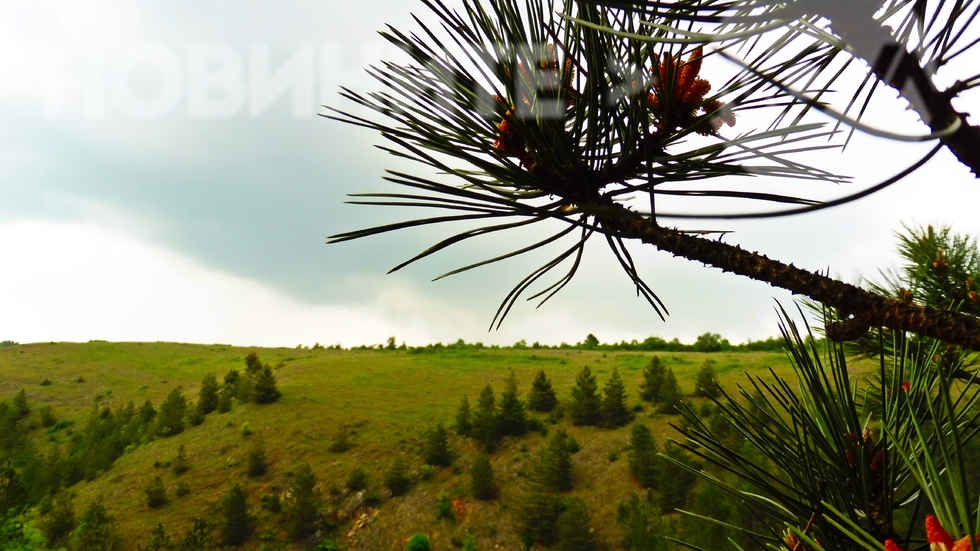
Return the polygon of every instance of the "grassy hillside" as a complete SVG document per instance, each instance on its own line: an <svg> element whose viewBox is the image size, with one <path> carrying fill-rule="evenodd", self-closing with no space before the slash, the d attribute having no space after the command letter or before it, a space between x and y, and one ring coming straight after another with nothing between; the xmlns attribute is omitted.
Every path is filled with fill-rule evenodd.
<svg viewBox="0 0 980 551"><path fill-rule="evenodd" d="M218 345L89 342L21 345L0 349L0 399L8 399L24 388L36 414L42 405L51 405L56 417L82 423L94 405L113 407L150 400L157 407L176 386L194 401L205 373L222 376L231 369L244 370L244 356L254 350L265 364L282 364L275 371L283 398L271 405L237 404L228 414L210 413L203 424L171 438L160 438L130 451L94 480L73 485L77 512L100 496L115 519L128 548L135 549L160 522L173 534L185 531L194 516L217 522L221 515L221 500L236 481L244 485L258 528L244 548L303 548L288 542L279 514L261 509L260 498L286 489L299 464L310 463L332 510L342 509L350 496L329 493L341 487L354 466L366 468L374 489L394 457L402 453L414 472L422 466L420 452L425 432L439 421L451 426L457 405L464 393L474 405L481 389L490 382L500 395L503 380L513 368L525 394L535 374L542 368L552 380L560 400L567 400L577 372L588 364L602 386L615 365L627 383L631 405L638 402L637 388L651 353L608 353L578 350L486 349L446 350L424 353L381 350L250 349ZM520 549L514 529L515 501L534 453L545 439L535 432L519 439L506 438L492 459L501 494L497 501L485 503L466 497L469 480L468 469L478 450L476 443L453 435L450 442L457 458L453 468L439 468L430 480L421 480L404 496L388 499L356 526L344 523L334 537L346 549L404 549L404 541L416 531L428 532L436 549L452 549L451 540L472 532L483 549ZM576 482L573 494L585 498L591 508L597 533L614 548L620 537L615 517L616 505L639 487L629 478L624 450L631 429L572 428L567 419L560 422L583 446L574 457ZM721 384L730 389L748 373L790 375L788 360L780 353L678 353L659 354L677 375L684 393L692 392L695 373L707 357L713 358ZM264 437L270 468L267 474L255 480L245 476L244 461L252 440L242 436L241 426L247 422L255 434ZM436 519L436 497L442 492L463 496L467 514L459 525ZM164 479L171 503L159 509L148 509L143 489L156 474ZM648 424L661 442L670 434L669 417L653 414L648 403L635 421ZM329 446L342 426L352 431L354 447L345 453L330 453ZM184 444L191 468L179 478L164 467ZM49 434L41 428L31 435L42 450L68 438L68 430ZM180 480L191 490L187 496L175 497L174 488Z"/></svg>

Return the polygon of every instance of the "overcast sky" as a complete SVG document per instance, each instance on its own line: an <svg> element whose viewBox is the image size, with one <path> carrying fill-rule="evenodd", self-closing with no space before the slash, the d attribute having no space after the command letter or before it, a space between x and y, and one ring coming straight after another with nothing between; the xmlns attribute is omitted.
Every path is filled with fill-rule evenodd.
<svg viewBox="0 0 980 551"><path fill-rule="evenodd" d="M490 239L463 246L390 276L387 269L446 235L450 228L434 228L327 246L327 235L406 217L408 213L342 204L347 193L393 189L381 179L384 168L407 166L373 147L380 136L319 117L321 103L351 109L335 94L340 84L365 92L376 88L362 68L392 54L375 32L386 23L411 30L410 10L424 11L422 4L400 0L164 1L138 0L5 0L0 6L0 324L0 341L156 340L268 345L381 343L390 335L412 344L459 339L507 344L523 339L552 343L581 341L590 331L606 342L656 335L688 341L709 330L736 342L776 335L775 299L790 304L789 294L641 246L632 248L639 267L672 313L665 323L639 298L602 244L589 249L581 275L556 298L536 311L531 303L519 304L501 331L486 331L500 300L542 257L521 259L433 283L428 280L452 268L504 250L511 242ZM945 151L914 176L881 193L848 206L791 219L737 223L696 223L692 226L736 231L724 239L810 269L828 270L849 280L897 265L893 233L904 223L946 223L963 233L980 234L980 184ZM929 146L895 144L861 136L844 152L827 153L811 162L855 177L855 187L873 184L909 164ZM875 115L879 122L911 132L923 131L899 101L883 101ZM835 187L818 193L832 197L848 191ZM239 83L214 93L213 83Z"/></svg>

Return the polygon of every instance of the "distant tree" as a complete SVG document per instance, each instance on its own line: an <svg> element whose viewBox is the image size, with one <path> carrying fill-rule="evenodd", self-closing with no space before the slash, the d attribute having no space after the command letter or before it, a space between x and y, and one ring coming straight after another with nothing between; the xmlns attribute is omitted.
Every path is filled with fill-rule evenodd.
<svg viewBox="0 0 980 551"><path fill-rule="evenodd" d="M277 387L277 381L272 369L269 365L264 365L253 378L253 384L252 397L254 402L260 404L266 404L275 402L281 397L281 393Z"/></svg>
<svg viewBox="0 0 980 551"><path fill-rule="evenodd" d="M664 378L666 374L666 370L659 356L653 356L649 364L644 368L643 375L644 379L640 386L640 398L645 401L656 402L660 402L660 393Z"/></svg>
<svg viewBox="0 0 980 551"><path fill-rule="evenodd" d="M466 395L464 395L457 410L455 421L455 430L458 435L463 436L471 436L472 426L471 411L468 399Z"/></svg>
<svg viewBox="0 0 980 551"><path fill-rule="evenodd" d="M166 530L162 523L159 523L152 531L145 547L141 545L138 545L138 551L172 551L174 546L171 538L167 535Z"/></svg>
<svg viewBox="0 0 980 551"><path fill-rule="evenodd" d="M483 445L489 453L495 451L499 434L498 429L498 421L495 398L492 387L488 384L481 393L477 406L473 421L471 436Z"/></svg>
<svg viewBox="0 0 980 551"><path fill-rule="evenodd" d="M698 352L718 352L727 349L731 346L727 340L722 338L719 334L711 333L709 332L698 336L693 346L694 350Z"/></svg>
<svg viewBox="0 0 980 551"><path fill-rule="evenodd" d="M431 551L431 544L428 536L423 533L414 533L408 541L406 547L406 551Z"/></svg>
<svg viewBox="0 0 980 551"><path fill-rule="evenodd" d="M614 367L612 373L603 390L603 397L601 406L602 420L603 424L610 427L619 427L624 426L630 422L630 413L627 407L627 399L625 386L618 372L618 368Z"/></svg>
<svg viewBox="0 0 980 551"><path fill-rule="evenodd" d="M475 537L470 533L468 533L462 542L462 551L479 551L477 545Z"/></svg>
<svg viewBox="0 0 980 551"><path fill-rule="evenodd" d="M185 444L180 444L176 455L171 464L171 469L174 474L179 476L189 470L189 463L186 455Z"/></svg>
<svg viewBox="0 0 980 551"><path fill-rule="evenodd" d="M72 551L119 551L122 547L122 543L116 531L114 519L108 513L101 501L97 500L92 502L82 515L78 526L73 533L73 542Z"/></svg>
<svg viewBox="0 0 980 551"><path fill-rule="evenodd" d="M291 536L297 540L305 538L316 532L319 513L322 502L322 497L316 488L317 480L309 464L303 464L298 470L294 478L291 488L291 498L286 504L285 512L290 529Z"/></svg>
<svg viewBox="0 0 980 551"><path fill-rule="evenodd" d="M445 492L441 492L438 497L436 506L437 514L437 519L442 520L448 520L454 522L456 519L456 513L453 511L452 502L449 497L449 494Z"/></svg>
<svg viewBox="0 0 980 551"><path fill-rule="evenodd" d="M594 349L598 347L600 343L598 339L595 335L590 333L586 337L584 343L584 347L588 349Z"/></svg>
<svg viewBox="0 0 980 551"><path fill-rule="evenodd" d="M231 369L224 375L223 380L224 385L232 387L233 389L236 388L239 382L241 375L239 371L235 369Z"/></svg>
<svg viewBox="0 0 980 551"><path fill-rule="evenodd" d="M498 412L498 428L501 436L506 435L512 435L519 436L527 433L527 418L523 403L519 397L518 384L515 373L512 369L505 383L505 388L501 396L500 404Z"/></svg>
<svg viewBox="0 0 980 551"><path fill-rule="evenodd" d="M557 494L537 489L533 489L521 497L518 512L518 532L524 542L526 548L532 548L536 544L549 547L558 541L558 522L561 515L561 502Z"/></svg>
<svg viewBox="0 0 980 551"><path fill-rule="evenodd" d="M596 380L588 366L584 366L577 376L575 386L571 389L572 401L570 405L570 415L573 424L579 426L595 426L601 421L601 402L598 392L598 388Z"/></svg>
<svg viewBox="0 0 980 551"><path fill-rule="evenodd" d="M619 504L617 512L617 519L623 531L623 539L620 546L626 551L664 551L666 546L664 540L660 535L660 515L652 499L652 494L648 492L646 499L641 498L634 491L628 500Z"/></svg>
<svg viewBox="0 0 980 551"><path fill-rule="evenodd" d="M393 496L398 496L404 494L409 489L411 482L409 477L408 466L402 457L398 455L384 475L383 483L391 492Z"/></svg>
<svg viewBox="0 0 980 551"><path fill-rule="evenodd" d="M160 476L155 476L151 481L144 489L147 506L152 509L160 508L168 502L166 494L166 488L162 479Z"/></svg>
<svg viewBox="0 0 980 551"><path fill-rule="evenodd" d="M52 549L58 549L75 528L77 524L74 507L71 497L65 493L62 493L60 498L56 499L50 513L41 526L47 540L48 547Z"/></svg>
<svg viewBox="0 0 980 551"><path fill-rule="evenodd" d="M567 432L558 428L550 438L546 446L542 446L534 466L534 482L547 491L564 492L571 490L573 485L572 460L572 454L569 444L569 438Z"/></svg>
<svg viewBox="0 0 980 551"><path fill-rule="evenodd" d="M635 480L644 488L655 488L658 480L660 460L656 443L648 426L638 421L633 427L628 451L629 463L629 470Z"/></svg>
<svg viewBox="0 0 980 551"><path fill-rule="evenodd" d="M246 472L249 477L256 478L264 475L268 469L268 465L266 457L266 449L264 443L264 438L260 435L252 440L246 461Z"/></svg>
<svg viewBox="0 0 980 551"><path fill-rule="evenodd" d="M452 457L448 445L448 437L447 432L442 423L438 423L435 428L428 432L423 454L423 458L426 464L437 466L450 466L452 463Z"/></svg>
<svg viewBox="0 0 980 551"><path fill-rule="evenodd" d="M346 426L342 425L338 427L333 440L328 450L334 453L343 453L349 451L353 446L350 431Z"/></svg>
<svg viewBox="0 0 980 551"><path fill-rule="evenodd" d="M235 395L235 391L233 386L226 384L219 390L217 405L216 409L218 413L226 413L230 411L232 407L232 399Z"/></svg>
<svg viewBox="0 0 980 551"><path fill-rule="evenodd" d="M44 427L50 427L57 423L58 420L54 413L51 405L47 405L42 407L39 411L41 425Z"/></svg>
<svg viewBox="0 0 980 551"><path fill-rule="evenodd" d="M14 406L19 413L21 417L27 416L30 412L31 408L26 394L26 390L22 388L14 397L12 401Z"/></svg>
<svg viewBox="0 0 980 551"><path fill-rule="evenodd" d="M245 373L246 377L253 377L261 371L263 365L256 352L253 351L248 354L245 359L246 369Z"/></svg>
<svg viewBox="0 0 980 551"><path fill-rule="evenodd" d="M186 531L181 539L175 544L174 551L207 551L212 549L212 539L211 534L212 530L212 526L202 518L194 518L192 526Z"/></svg>
<svg viewBox="0 0 980 551"><path fill-rule="evenodd" d="M563 551L599 551L600 547L593 529L591 515L587 505L581 497L573 497L567 501L565 511L558 522L559 541L558 550Z"/></svg>
<svg viewBox="0 0 980 551"><path fill-rule="evenodd" d="M557 406L557 397L550 381L543 370L540 370L533 381L527 400L529 408L540 412L550 412Z"/></svg>
<svg viewBox="0 0 980 551"><path fill-rule="evenodd" d="M366 489L368 482L368 476L366 471L362 467L358 466L350 471L345 485L350 491L355 492Z"/></svg>
<svg viewBox="0 0 980 551"><path fill-rule="evenodd" d="M223 504L222 529L222 544L232 546L238 546L247 541L251 534L251 520L248 513L247 497L240 484L236 483L225 497Z"/></svg>
<svg viewBox="0 0 980 551"><path fill-rule="evenodd" d="M157 414L157 412L150 401L146 400L136 413L139 419L139 422L144 425L148 425L154 419Z"/></svg>
<svg viewBox="0 0 980 551"><path fill-rule="evenodd" d="M493 499L495 491L495 486L493 470L489 455L484 451L477 455L471 468L471 483L470 487L473 497L480 500L488 500Z"/></svg>
<svg viewBox="0 0 980 551"><path fill-rule="evenodd" d="M707 359L700 368L696 376L695 388L694 395L700 397L717 397L720 393L718 386L714 368L715 362L711 359Z"/></svg>
<svg viewBox="0 0 980 551"><path fill-rule="evenodd" d="M677 409L680 404L682 396L678 382L671 368L667 368L662 383L659 394L660 403L657 410L661 413L670 414L677 414L681 412Z"/></svg>
<svg viewBox="0 0 980 551"><path fill-rule="evenodd" d="M219 396L218 395L220 388L216 376L212 373L208 373L202 381L197 404L200 411L204 414L212 413L217 408Z"/></svg>
<svg viewBox="0 0 980 551"><path fill-rule="evenodd" d="M162 436L172 436L183 432L187 406L186 400L179 388L174 388L161 405L156 420L156 433Z"/></svg>

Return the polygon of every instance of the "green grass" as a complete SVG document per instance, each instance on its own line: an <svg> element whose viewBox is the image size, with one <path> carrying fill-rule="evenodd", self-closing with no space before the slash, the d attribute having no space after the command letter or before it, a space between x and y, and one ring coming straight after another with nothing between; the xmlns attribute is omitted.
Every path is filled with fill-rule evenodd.
<svg viewBox="0 0 980 551"><path fill-rule="evenodd" d="M139 405L148 398L156 407L174 387L181 387L188 399L195 401L202 377L211 371L220 378L230 369L244 370L244 357L254 349L264 363L284 365L275 371L283 397L272 405L237 405L227 414L210 413L201 427L189 427L182 435L146 444L120 458L109 472L75 486L77 511L101 495L117 521L124 539L134 548L161 521L172 534L185 530L195 515L218 521L221 499L235 482L243 483L259 528L245 549L259 549L264 531L277 541L286 540L275 515L258 508L261 495L288 487L291 474L303 461L311 464L325 496L330 485L342 486L353 466L365 467L375 487L395 454L403 453L414 471L421 466L420 452L425 431L439 421L451 425L457 405L465 393L474 405L481 389L490 382L499 396L506 376L513 368L525 394L538 370L545 369L561 400L567 400L577 372L588 364L602 385L617 365L635 404L643 366L649 361L650 353L555 350L475 349L418 354L401 351L364 350L257 349L215 345L92 342L23 345L0 349L0 398L9 398L24 387L35 409L50 403L58 417L82 422L94 403L115 408L132 401ZM348 524L337 534L345 549L389 549L419 530L429 533L436 549L450 549L449 537L473 532L483 548L520 548L513 529L514 501L531 458L543 439L535 432L519 440L506 440L492 459L502 497L489 505L466 498L467 518L459 527L435 519L437 494L465 491L469 478L466 470L477 452L474 444L454 436L451 441L463 474L454 474L452 469L438 469L433 479L418 483L407 495L384 502L375 520L355 532L355 540L347 541ZM637 488L628 476L625 452L629 429L568 428L583 446L575 458L577 478L575 492L591 505L597 530L608 542L619 542L614 506ZM692 393L694 376L705 359L712 358L721 384L730 390L747 372L766 376L770 367L781 376L791 376L789 361L780 353L661 353L667 365L674 370L685 393ZM249 445L239 429L246 420L254 432L263 434L270 467L268 474L254 481L243 474ZM156 474L164 479L171 503L159 509L148 510L142 489ZM192 469L179 477L153 464L171 460L183 443ZM649 404L637 420L649 424L660 442L672 432L667 422L678 417L651 416ZM333 437L341 426L352 428L354 448L341 455L327 451ZM173 493L178 479L188 485L191 494L179 498ZM50 446L42 430L34 432L40 446ZM329 503L331 509L343 506L340 496ZM610 462L610 451L619 452L620 461ZM53 384L40 386L45 377Z"/></svg>

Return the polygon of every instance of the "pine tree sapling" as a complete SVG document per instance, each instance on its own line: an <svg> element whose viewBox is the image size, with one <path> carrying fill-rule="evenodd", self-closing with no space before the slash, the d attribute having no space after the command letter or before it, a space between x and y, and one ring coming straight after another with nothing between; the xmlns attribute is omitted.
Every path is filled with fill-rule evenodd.
<svg viewBox="0 0 980 551"><path fill-rule="evenodd" d="M161 405L156 417L156 433L162 436L172 436L183 432L187 406L186 400L179 388L174 388Z"/></svg>
<svg viewBox="0 0 980 551"><path fill-rule="evenodd" d="M637 422L632 429L630 443L628 451L629 463L629 470L635 480L644 488L655 488L659 475L660 458L658 456L658 449L651 430L644 424Z"/></svg>
<svg viewBox="0 0 980 551"><path fill-rule="evenodd" d="M389 490L393 496L398 496L404 494L409 489L411 482L409 477L408 466L404 459L399 454L395 459L389 468L384 474L383 483Z"/></svg>
<svg viewBox="0 0 980 551"><path fill-rule="evenodd" d="M177 543L174 551L208 551L212 549L212 527L208 522L201 518L194 518L192 526L185 532L183 536Z"/></svg>
<svg viewBox="0 0 980 551"><path fill-rule="evenodd" d="M511 370L510 374L505 383L505 388L501 396L498 413L498 429L501 436L508 435L520 436L527 432L527 419L523 403L519 397L518 384L515 373Z"/></svg>
<svg viewBox="0 0 980 551"><path fill-rule="evenodd" d="M713 359L707 359L700 368L696 376L694 395L700 397L717 397L720 393L717 381L714 367L715 363Z"/></svg>
<svg viewBox="0 0 980 551"><path fill-rule="evenodd" d="M158 525L153 529L147 542L146 546L138 545L138 551L173 551L173 543L162 523L158 523Z"/></svg>
<svg viewBox="0 0 980 551"><path fill-rule="evenodd" d="M480 500L489 500L493 499L495 492L494 474L489 454L484 451L477 455L471 468L471 479L470 490L473 497Z"/></svg>
<svg viewBox="0 0 980 551"><path fill-rule="evenodd" d="M218 399L216 407L216 411L219 413L226 413L230 411L233 404L232 400L235 394L234 386L226 384L221 387L221 388L218 394Z"/></svg>
<svg viewBox="0 0 980 551"><path fill-rule="evenodd" d="M115 521L101 502L97 500L89 505L79 520L79 524L72 536L73 543L72 551L117 551L122 549L122 542L116 531Z"/></svg>
<svg viewBox="0 0 980 551"><path fill-rule="evenodd" d="M558 550L563 551L599 551L600 547L593 530L591 516L588 506L582 498L572 497L566 504L566 509L558 524L559 541Z"/></svg>
<svg viewBox="0 0 980 551"><path fill-rule="evenodd" d="M596 380L588 366L584 366L577 376L575 385L572 389L572 401L569 407L572 423L577 426L594 426L599 424L601 420L601 402L598 392L598 386Z"/></svg>
<svg viewBox="0 0 980 551"><path fill-rule="evenodd" d="M666 369L662 361L659 356L652 356L650 363L643 369L643 381L640 386L640 396L642 400L652 402L661 402L660 395L661 389L666 373Z"/></svg>
<svg viewBox="0 0 980 551"><path fill-rule="evenodd" d="M358 466L353 468L349 474L345 484L346 488L353 492L355 492L366 489L368 485L368 475L363 467Z"/></svg>
<svg viewBox="0 0 980 551"><path fill-rule="evenodd" d="M255 478L263 476L268 471L268 464L266 456L266 451L264 439L261 435L252 440L246 460L246 472L249 477Z"/></svg>
<svg viewBox="0 0 980 551"><path fill-rule="evenodd" d="M557 398L550 380L546 375L544 370L540 370L532 381L532 385L527 398L527 404L530 409L540 412L551 412L557 406Z"/></svg>
<svg viewBox="0 0 980 551"><path fill-rule="evenodd" d="M446 492L441 492L438 497L436 505L437 519L455 521L456 517L455 511L453 509L451 500Z"/></svg>
<svg viewBox="0 0 980 551"><path fill-rule="evenodd" d="M438 423L435 428L428 432L423 453L423 458L426 464L436 466L442 466L447 467L452 464L452 457L448 445L448 435L446 430L442 423Z"/></svg>
<svg viewBox="0 0 980 551"><path fill-rule="evenodd" d="M14 397L12 401L14 406L21 417L27 416L31 411L30 403L26 395L26 390L22 388Z"/></svg>
<svg viewBox="0 0 980 551"><path fill-rule="evenodd" d="M617 512L617 520L622 528L623 536L621 547L626 551L664 551L666 547L664 540L660 535L660 514L652 500L652 496L648 491L646 499L641 498L634 491L628 500L619 504Z"/></svg>
<svg viewBox="0 0 980 551"><path fill-rule="evenodd" d="M171 469L174 474L178 476L181 475L189 470L189 462L186 454L185 445L181 443L178 447L177 453L171 464Z"/></svg>
<svg viewBox="0 0 980 551"><path fill-rule="evenodd" d="M567 432L559 428L549 439L547 445L542 447L534 465L534 476L533 481L546 491L557 492L567 492L573 488L572 456L569 445L569 438Z"/></svg>
<svg viewBox="0 0 980 551"><path fill-rule="evenodd" d="M146 496L146 503L149 508L154 509L161 507L167 503L166 489L163 481L160 476L155 476L148 485L143 489Z"/></svg>
<svg viewBox="0 0 980 551"><path fill-rule="evenodd" d="M61 547L61 545L76 527L77 523L74 506L70 497L63 492L60 497L56 501L49 514L41 526L47 540L48 547L54 549Z"/></svg>
<svg viewBox="0 0 980 551"><path fill-rule="evenodd" d="M538 489L533 489L521 497L519 504L518 533L524 542L526 548L533 548L537 544L548 547L557 542L559 536L558 524L561 513L561 501L556 494Z"/></svg>
<svg viewBox="0 0 980 551"><path fill-rule="evenodd" d="M498 420L495 397L492 387L488 384L481 393L474 416L471 436L483 445L487 451L491 453L495 450L499 436L498 427Z"/></svg>
<svg viewBox="0 0 980 551"><path fill-rule="evenodd" d="M196 426L202 425L205 419L205 415L198 404L193 403L189 403L186 412L187 410L185 421L187 425Z"/></svg>
<svg viewBox="0 0 980 551"><path fill-rule="evenodd" d="M659 394L659 401L658 412L666 414L676 414L680 413L678 409L681 403L681 392L678 381L671 368L667 368L664 375Z"/></svg>
<svg viewBox="0 0 980 551"><path fill-rule="evenodd" d="M255 377L262 369L263 365L256 352L253 351L248 354L245 359L246 368L245 375L247 377Z"/></svg>
<svg viewBox="0 0 980 551"><path fill-rule="evenodd" d="M333 440L328 450L334 453L344 453L350 450L353 446L350 435L350 430L345 426L339 426L336 432Z"/></svg>
<svg viewBox="0 0 980 551"><path fill-rule="evenodd" d="M316 488L317 478L308 464L303 464L298 470L293 480L291 488L291 498L286 504L285 513L289 524L291 536L295 539L302 539L316 532L322 500L320 493Z"/></svg>
<svg viewBox="0 0 980 551"><path fill-rule="evenodd" d="M202 380L201 386L197 403L199 409L205 415L214 411L217 409L219 396L218 396L220 388L216 376L212 373L208 373Z"/></svg>
<svg viewBox="0 0 980 551"><path fill-rule="evenodd" d="M232 546L238 546L247 541L251 534L251 521L248 511L247 497L241 485L236 483L226 496L223 503L222 530L222 544Z"/></svg>
<svg viewBox="0 0 980 551"><path fill-rule="evenodd" d="M612 373L603 390L603 397L601 407L602 421L605 426L614 427L619 427L624 426L630 422L630 413L627 407L627 399L625 386L618 372L618 368L614 367Z"/></svg>
<svg viewBox="0 0 980 551"><path fill-rule="evenodd" d="M457 410L455 421L455 430L458 435L463 436L471 436L472 424L471 411L468 399L466 395L464 395Z"/></svg>
<svg viewBox="0 0 980 551"><path fill-rule="evenodd" d="M281 393L277 387L277 381L274 373L269 365L264 365L253 378L252 398L255 403L260 404L266 404L275 402L281 397Z"/></svg>

